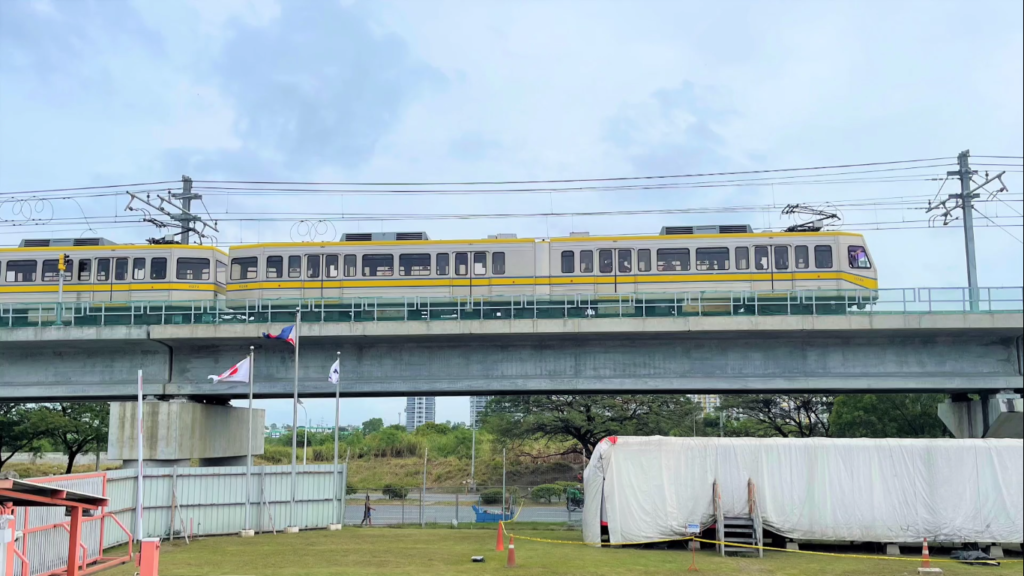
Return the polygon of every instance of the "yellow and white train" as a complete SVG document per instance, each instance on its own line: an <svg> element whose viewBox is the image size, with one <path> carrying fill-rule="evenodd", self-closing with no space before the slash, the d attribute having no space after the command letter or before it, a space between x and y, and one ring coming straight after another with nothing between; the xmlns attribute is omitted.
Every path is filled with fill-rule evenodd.
<svg viewBox="0 0 1024 576"><path fill-rule="evenodd" d="M746 226L665 227L659 236L584 236L544 239L520 239L508 234L483 240L430 240L425 233L346 233L339 243L269 243L231 247L230 255L216 248L193 246L125 246L94 240L91 246L30 246L0 251L0 263L4 271L0 284L0 301L43 302L57 299L57 256L66 252L74 261L73 273L65 277L65 299L103 301L238 299L352 298L367 296L490 297L520 295L616 294L709 291L753 291L778 293L809 290L878 290L877 271L864 237L858 234L835 232L754 233Z"/></svg>
<svg viewBox="0 0 1024 576"><path fill-rule="evenodd" d="M228 294L226 285L228 254L217 248L201 246L167 245L117 245L105 240L92 238L68 240L26 240L17 248L0 248L0 303L28 302L36 303L57 301L60 282L59 262L62 255L67 256L63 287L64 302L184 301L223 298Z"/></svg>

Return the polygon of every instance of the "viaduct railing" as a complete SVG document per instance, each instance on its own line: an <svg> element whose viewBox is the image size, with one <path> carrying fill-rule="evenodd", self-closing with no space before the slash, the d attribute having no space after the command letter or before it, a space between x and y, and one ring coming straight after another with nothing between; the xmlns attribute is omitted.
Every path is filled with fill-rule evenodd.
<svg viewBox="0 0 1024 576"><path fill-rule="evenodd" d="M432 297L427 296L241 300L216 300L149 302L0 303L0 328L52 326L105 326L209 324L259 324L294 321L296 309L301 309L302 322L415 322L448 321L731 316L790 316L1024 312L1024 288L1020 287L980 288L977 310L972 310L968 288L912 288L873 290L758 291L597 294L579 294L541 297L526 295L498 296Z"/></svg>

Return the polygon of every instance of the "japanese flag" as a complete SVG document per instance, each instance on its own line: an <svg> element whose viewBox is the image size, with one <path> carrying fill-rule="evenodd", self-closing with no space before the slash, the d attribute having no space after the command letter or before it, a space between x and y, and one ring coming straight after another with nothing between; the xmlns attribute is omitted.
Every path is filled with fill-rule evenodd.
<svg viewBox="0 0 1024 576"><path fill-rule="evenodd" d="M224 373L218 376L208 376L215 384L221 382L248 382L250 377L250 357L246 358Z"/></svg>

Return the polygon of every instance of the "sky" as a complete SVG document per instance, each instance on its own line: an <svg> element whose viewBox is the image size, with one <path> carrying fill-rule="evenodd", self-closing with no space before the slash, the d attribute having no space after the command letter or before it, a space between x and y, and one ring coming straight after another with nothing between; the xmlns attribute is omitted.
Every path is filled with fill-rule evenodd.
<svg viewBox="0 0 1024 576"><path fill-rule="evenodd" d="M949 157L969 148L974 156L1024 156L1024 18L1021 1L897 1L884 4L834 1L530 0L175 0L0 0L0 192L174 180L186 174L197 180L352 182L442 182L573 179L743 171ZM778 213L785 204L911 197L902 211L844 210L843 229L865 232L885 288L966 286L962 230L952 228L897 229L902 222L926 220L924 197L939 193L945 167L927 171L941 180L848 185L760 186L547 194L283 197L205 192L204 207L214 216L293 212L343 214L535 214L759 205L772 208L754 213L543 217L449 220L331 220L332 232L424 230L434 238L478 238L501 232L527 237L656 232L665 224L748 223L761 230L791 224ZM141 242L155 233L124 212L125 197L80 198L30 204L54 217L125 218L124 224L15 227L11 201L0 206L0 247L28 237L104 236L119 242ZM977 229L981 286L1022 285L1021 168L1009 166L1007 203L987 202L982 211L1001 225ZM220 244L304 239L292 222L222 222L217 239ZM342 420L353 425L375 416L395 424L405 399L347 400ZM466 398L438 400L438 421L468 421ZM333 421L331 401L307 401L312 423ZM290 421L290 402L267 401L268 423ZM1022 163L976 158L972 163ZM959 185L952 180L940 197Z"/></svg>

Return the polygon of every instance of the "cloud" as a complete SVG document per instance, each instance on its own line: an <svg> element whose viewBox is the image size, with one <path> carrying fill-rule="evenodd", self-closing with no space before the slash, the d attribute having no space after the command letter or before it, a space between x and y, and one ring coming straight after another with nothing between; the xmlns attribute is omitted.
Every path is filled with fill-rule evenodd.
<svg viewBox="0 0 1024 576"><path fill-rule="evenodd" d="M235 176L275 173L307 174L322 170L351 170L364 164L373 156L379 140L399 122L405 108L425 91L445 87L446 76L412 55L402 37L376 31L360 7L324 2L282 2L277 18L256 21L250 18L226 21L231 33L204 82L216 87L234 111L234 131L242 143L241 148L210 153L187 149L173 151L167 156L170 164L208 174L231 174Z"/></svg>

